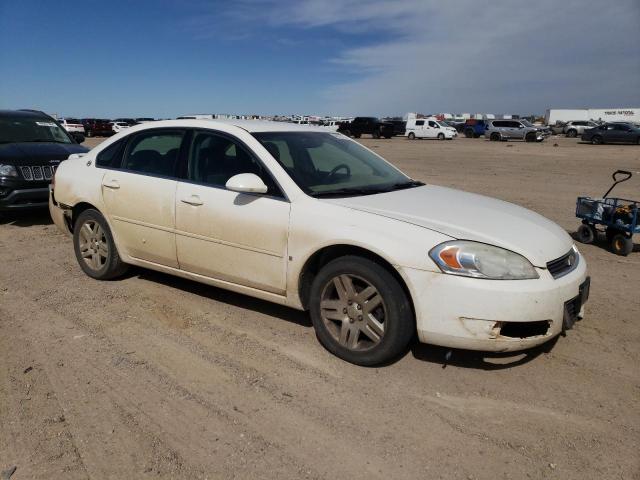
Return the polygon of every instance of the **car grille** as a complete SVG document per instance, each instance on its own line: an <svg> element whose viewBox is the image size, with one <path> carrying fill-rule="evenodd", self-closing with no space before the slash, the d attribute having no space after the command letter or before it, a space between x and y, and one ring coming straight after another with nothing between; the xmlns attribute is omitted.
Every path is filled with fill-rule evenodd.
<svg viewBox="0 0 640 480"><path fill-rule="evenodd" d="M574 270L577 266L579 261L579 257L575 249L573 247L568 253L557 259L551 261L547 263L547 267L554 279L559 278L569 273Z"/></svg>
<svg viewBox="0 0 640 480"><path fill-rule="evenodd" d="M47 181L51 180L56 170L56 166L20 166L20 171L25 180L30 181Z"/></svg>

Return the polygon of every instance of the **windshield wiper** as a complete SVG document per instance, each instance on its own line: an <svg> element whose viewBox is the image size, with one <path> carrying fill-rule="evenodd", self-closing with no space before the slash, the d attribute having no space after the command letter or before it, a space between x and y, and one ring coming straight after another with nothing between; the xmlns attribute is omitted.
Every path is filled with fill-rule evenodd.
<svg viewBox="0 0 640 480"><path fill-rule="evenodd" d="M368 195L391 192L392 191L411 188L425 185L423 182L411 180L411 181L395 183L389 186L379 187L357 187L348 188L350 187L327 191L310 193L310 195L317 198L321 197L338 196L361 195Z"/></svg>

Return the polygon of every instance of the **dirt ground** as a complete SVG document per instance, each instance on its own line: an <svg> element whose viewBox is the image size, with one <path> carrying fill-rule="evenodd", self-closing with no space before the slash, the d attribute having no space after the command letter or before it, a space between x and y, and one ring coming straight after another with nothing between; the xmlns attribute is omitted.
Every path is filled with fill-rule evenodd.
<svg viewBox="0 0 640 480"><path fill-rule="evenodd" d="M640 251L625 258L612 255L603 243L580 247L588 262L593 284L585 318L556 342L523 354L504 356L454 350L448 364L444 364L446 349L416 344L399 361L381 368L357 368L330 355L317 343L309 320L304 313L139 268L117 282L97 282L84 275L76 264L70 240L55 229L45 213L11 217L0 222L0 471L17 466L13 479L149 478L408 479L640 479ZM498 143L462 138L447 142L394 140L361 140L417 179L493 196L534 209L572 232L577 228L573 205L578 194L602 195L610 183L610 173L619 168L640 172L640 146L587 146L572 139L552 138L541 144ZM616 192L630 198L640 198L640 173Z"/></svg>

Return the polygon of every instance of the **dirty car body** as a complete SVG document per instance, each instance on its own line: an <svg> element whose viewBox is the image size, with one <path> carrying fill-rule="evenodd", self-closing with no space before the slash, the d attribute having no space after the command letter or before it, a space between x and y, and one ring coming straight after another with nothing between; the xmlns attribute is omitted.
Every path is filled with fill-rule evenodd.
<svg viewBox="0 0 640 480"><path fill-rule="evenodd" d="M51 214L58 228L71 234L88 208L102 215L122 262L158 270L311 312L320 341L336 355L362 365L380 363L403 349L415 333L422 342L446 346L491 351L516 351L549 341L580 316L588 294L587 264L563 229L538 214L506 202L412 180L371 151L343 135L318 128L271 122L178 120L136 126L114 136L85 155L73 156L59 167L50 199ZM163 166L157 171L138 158L151 147L151 139L164 135L172 137L157 143L161 150L148 157ZM204 134L232 143L216 155L214 142L198 143ZM385 338L394 338L395 346L385 351ZM386 290L391 282L399 288ZM335 346L329 334L335 334Z"/></svg>

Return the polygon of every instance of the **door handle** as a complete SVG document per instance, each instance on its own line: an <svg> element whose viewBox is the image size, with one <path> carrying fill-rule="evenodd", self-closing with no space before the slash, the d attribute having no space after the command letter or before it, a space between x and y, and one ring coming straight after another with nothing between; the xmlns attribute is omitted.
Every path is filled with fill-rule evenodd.
<svg viewBox="0 0 640 480"><path fill-rule="evenodd" d="M198 206L203 205L203 203L198 195L192 195L188 197L186 197L181 199L182 202L193 206Z"/></svg>
<svg viewBox="0 0 640 480"><path fill-rule="evenodd" d="M107 188L114 189L119 189L120 187L119 182L116 180L110 180L112 181L107 181L103 182L103 186Z"/></svg>

